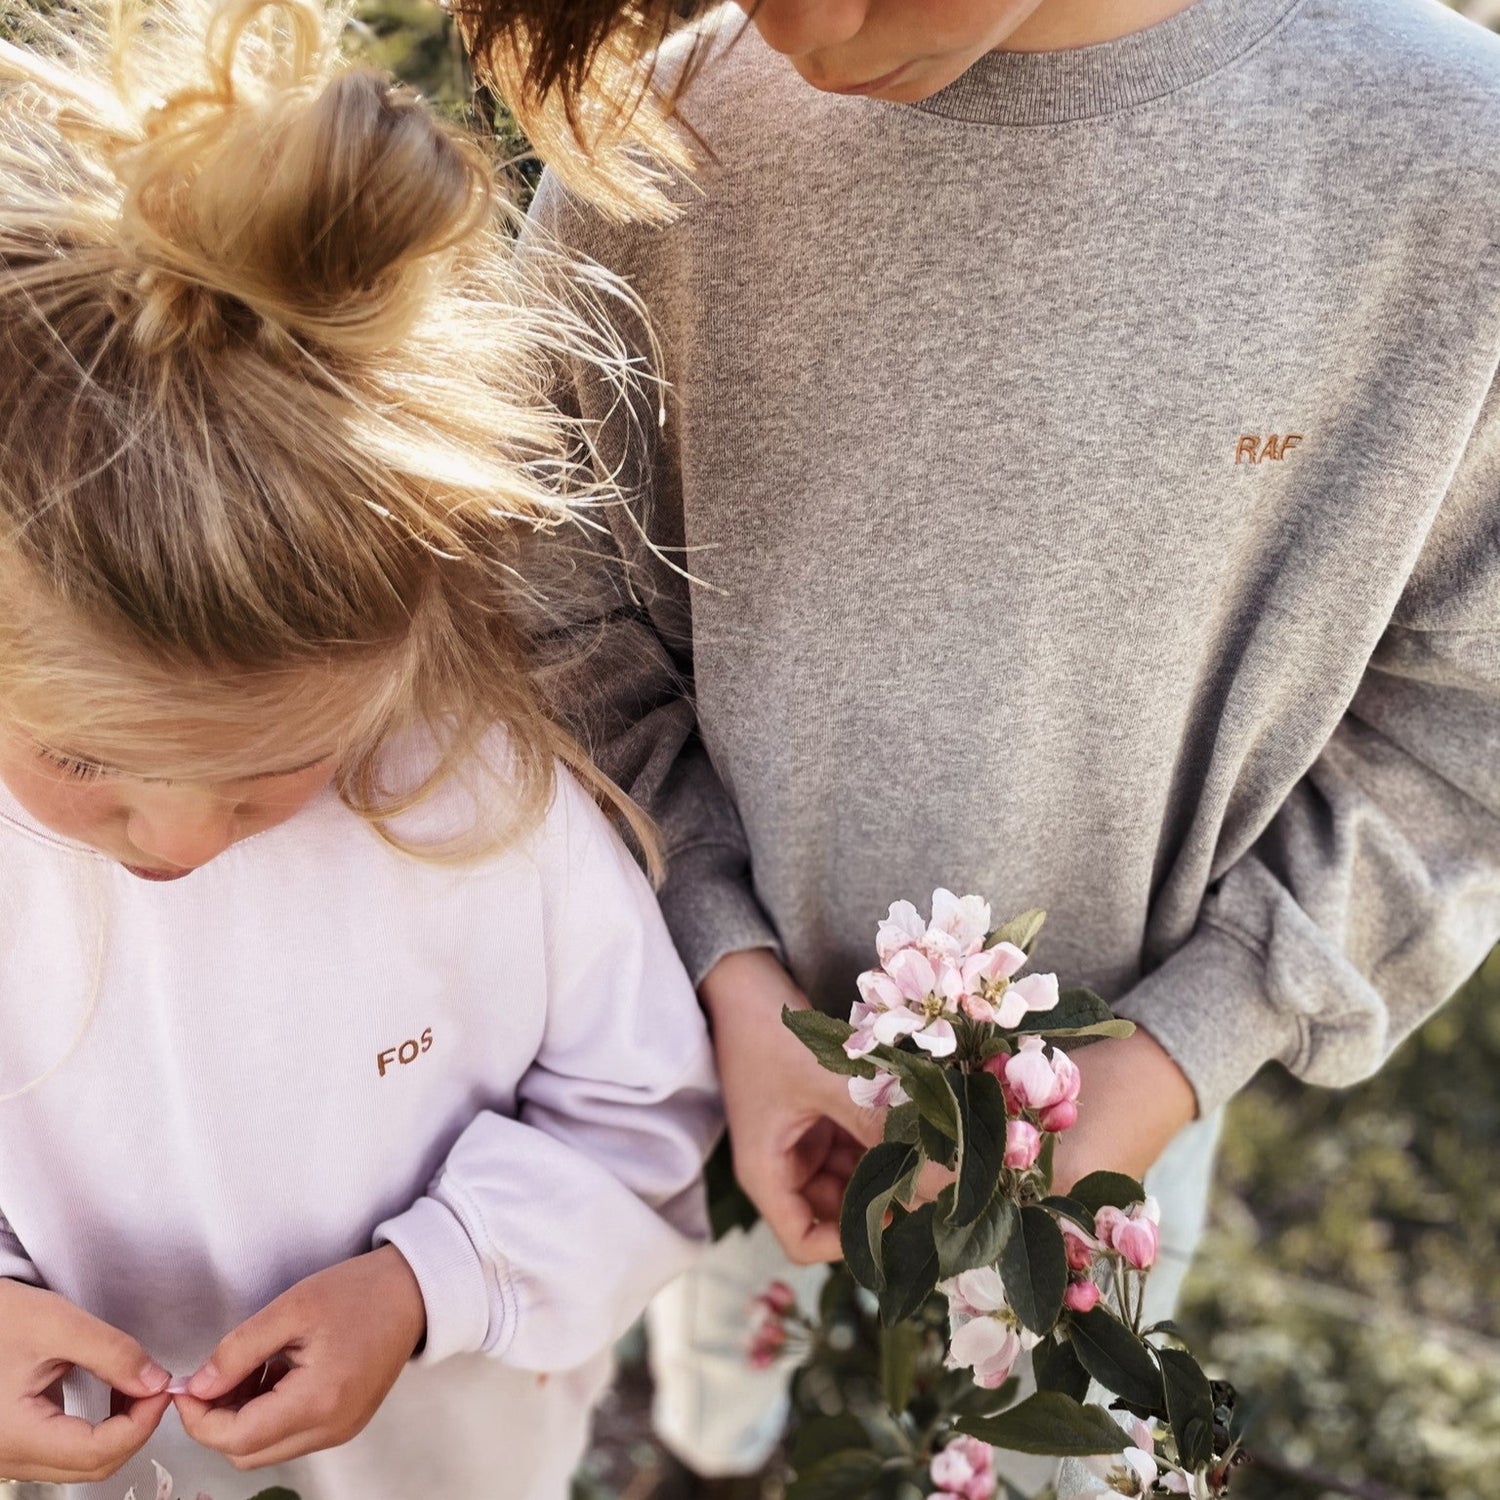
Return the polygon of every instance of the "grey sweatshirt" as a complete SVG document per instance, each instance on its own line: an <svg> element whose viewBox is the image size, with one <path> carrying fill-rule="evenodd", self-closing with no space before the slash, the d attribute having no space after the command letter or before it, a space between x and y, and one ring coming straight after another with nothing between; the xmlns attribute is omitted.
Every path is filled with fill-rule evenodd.
<svg viewBox="0 0 1500 1500"><path fill-rule="evenodd" d="M663 907L694 978L729 951L770 944L821 1007L845 1014L887 904L943 886L986 894L999 917L1035 905L1050 911L1039 964L1112 997L1179 1060L1207 1112L1274 1058L1308 1081L1340 1086L1366 1075L1473 970L1500 934L1500 256L1500 40L1427 0L1200 0L1167 22L1117 42L1058 54L991 54L934 99L908 106L816 93L749 31L694 84L684 111L715 156L668 229L612 227L544 184L537 220L632 283L652 312L674 389L664 430L578 374L578 400L635 494L634 518L694 584L653 555L622 510L612 525L630 569L594 654L588 720L595 751L662 821L672 861Z"/></svg>

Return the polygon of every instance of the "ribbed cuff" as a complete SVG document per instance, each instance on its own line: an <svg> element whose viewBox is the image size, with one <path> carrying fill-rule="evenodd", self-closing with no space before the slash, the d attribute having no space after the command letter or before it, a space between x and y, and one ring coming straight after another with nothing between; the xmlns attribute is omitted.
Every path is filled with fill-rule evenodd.
<svg viewBox="0 0 1500 1500"><path fill-rule="evenodd" d="M479 1255L456 1216L442 1204L430 1197L421 1199L402 1215L384 1222L375 1228L374 1246L390 1243L407 1259L418 1282L426 1308L427 1330L419 1364L431 1364L455 1354L481 1351L488 1343L490 1307L485 1270Z"/></svg>
<svg viewBox="0 0 1500 1500"><path fill-rule="evenodd" d="M1300 1038L1297 1017L1273 1007L1266 990L1263 966L1250 949L1218 929L1204 926L1160 967L1145 976L1115 1007L1116 1012L1144 1027L1179 1065L1196 1092L1199 1117L1208 1115L1239 1091L1267 1060L1288 1061L1298 1055Z"/></svg>
<svg viewBox="0 0 1500 1500"><path fill-rule="evenodd" d="M751 889L744 852L732 845L703 844L690 847L671 856L666 881L658 895L669 931L695 988L720 959L729 953L767 947L784 959L779 939Z"/></svg>

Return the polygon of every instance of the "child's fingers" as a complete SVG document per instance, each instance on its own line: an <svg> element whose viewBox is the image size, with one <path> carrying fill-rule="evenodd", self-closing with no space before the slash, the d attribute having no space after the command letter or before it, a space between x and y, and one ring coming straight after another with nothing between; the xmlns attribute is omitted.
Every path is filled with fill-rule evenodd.
<svg viewBox="0 0 1500 1500"><path fill-rule="evenodd" d="M827 1218L817 1211L800 1190L777 1194L762 1206L762 1213L790 1260L797 1264L814 1264L841 1259L836 1208Z"/></svg>
<svg viewBox="0 0 1500 1500"><path fill-rule="evenodd" d="M93 1427L82 1418L66 1415L54 1407L47 1411L38 1410L36 1421L14 1437L30 1456L24 1478L45 1483L65 1484L98 1482L111 1476L151 1438L172 1398L167 1393L134 1401L125 1411Z"/></svg>
<svg viewBox="0 0 1500 1500"><path fill-rule="evenodd" d="M227 1334L188 1383L187 1393L199 1401L212 1402L226 1395L289 1346L305 1332L304 1321L293 1298L285 1293Z"/></svg>
<svg viewBox="0 0 1500 1500"><path fill-rule="evenodd" d="M803 1196L810 1208L815 1219L822 1222L837 1221L840 1215L843 1197L847 1184L847 1176L833 1171L823 1171L811 1178L803 1187Z"/></svg>
<svg viewBox="0 0 1500 1500"><path fill-rule="evenodd" d="M113 1388L135 1398L152 1397L165 1390L171 1374L155 1362L135 1339L62 1298L53 1298L48 1305L49 1328L46 1353L50 1357L82 1368Z"/></svg>
<svg viewBox="0 0 1500 1500"><path fill-rule="evenodd" d="M325 1445L318 1436L333 1422L337 1408L332 1389L307 1367L295 1367L270 1390L237 1409L215 1406L186 1394L177 1397L178 1414L186 1431L196 1442L223 1454L239 1468L258 1467L257 1455L266 1450L301 1443L300 1454Z"/></svg>

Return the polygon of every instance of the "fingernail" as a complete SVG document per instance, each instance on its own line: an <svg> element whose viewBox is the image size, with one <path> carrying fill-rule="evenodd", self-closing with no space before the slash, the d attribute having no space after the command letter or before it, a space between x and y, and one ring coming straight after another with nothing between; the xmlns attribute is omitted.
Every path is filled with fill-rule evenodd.
<svg viewBox="0 0 1500 1500"><path fill-rule="evenodd" d="M153 1361L149 1361L140 1371L140 1378L150 1394L158 1394L168 1385L172 1378L170 1372Z"/></svg>
<svg viewBox="0 0 1500 1500"><path fill-rule="evenodd" d="M209 1399L216 1389L220 1381L220 1375L213 1363L209 1362L203 1365L191 1378L186 1385L187 1393L201 1399Z"/></svg>

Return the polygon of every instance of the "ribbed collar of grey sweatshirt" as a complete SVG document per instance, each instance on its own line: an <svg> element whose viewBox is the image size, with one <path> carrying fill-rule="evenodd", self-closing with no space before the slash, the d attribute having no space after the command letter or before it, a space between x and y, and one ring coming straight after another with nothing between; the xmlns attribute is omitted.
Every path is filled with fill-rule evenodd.
<svg viewBox="0 0 1500 1500"><path fill-rule="evenodd" d="M1216 72L1261 42L1301 4L1301 0L1198 0L1158 25L1105 44L1048 52L995 51L984 56L952 85L914 107L924 112L980 124L1022 126L1077 121L1114 112L1161 97Z"/></svg>

